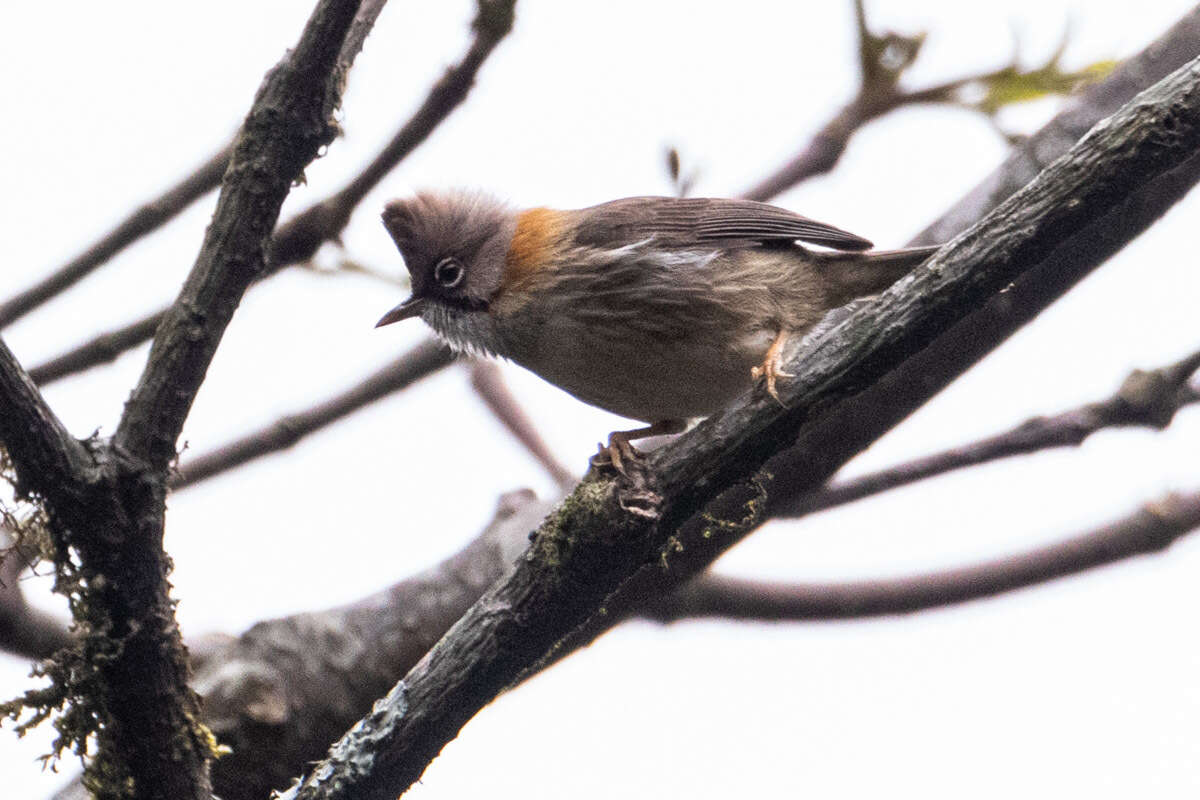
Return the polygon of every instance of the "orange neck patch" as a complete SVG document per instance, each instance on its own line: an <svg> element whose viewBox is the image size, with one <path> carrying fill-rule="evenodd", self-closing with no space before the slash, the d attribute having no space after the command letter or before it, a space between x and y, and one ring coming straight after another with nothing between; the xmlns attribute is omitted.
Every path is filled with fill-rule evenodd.
<svg viewBox="0 0 1200 800"><path fill-rule="evenodd" d="M549 208L539 207L520 212L517 216L517 223L506 257L502 286L511 287L520 285L549 266L563 242L566 225L566 214Z"/></svg>

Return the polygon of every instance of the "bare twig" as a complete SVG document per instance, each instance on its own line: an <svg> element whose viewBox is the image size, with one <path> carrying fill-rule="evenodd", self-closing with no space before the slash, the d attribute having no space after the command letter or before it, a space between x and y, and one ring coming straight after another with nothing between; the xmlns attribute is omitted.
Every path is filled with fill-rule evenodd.
<svg viewBox="0 0 1200 800"><path fill-rule="evenodd" d="M166 312L158 311L119 328L100 334L84 344L30 369L31 377L40 387L100 364L112 362L123 353L151 339Z"/></svg>
<svg viewBox="0 0 1200 800"><path fill-rule="evenodd" d="M638 610L639 616L662 622L708 617L745 620L786 621L838 620L908 613L988 597L1041 583L1137 556L1161 551L1200 526L1200 490L1184 494L1173 494L1147 504L1131 515L1069 539L1023 553L967 567L903 578L831 584L809 584L755 581L712 575L700 576L673 593L654 599Z"/></svg>
<svg viewBox="0 0 1200 800"><path fill-rule="evenodd" d="M379 15L386 4L388 0L362 0L358 11L343 41L338 59L340 68L344 71L348 71L352 67L366 40L370 34Z"/></svg>
<svg viewBox="0 0 1200 800"><path fill-rule="evenodd" d="M511 28L515 0L478 0L478 12L473 25L476 34L460 62L449 69L431 89L424 102L364 170L338 192L306 209L279 226L274 232L264 269L255 279L260 280L284 268L310 259L323 243L337 240L360 201L394 167L421 144L466 98L483 63ZM112 360L122 352L150 338L167 312L165 308L135 322L106 332L34 369L40 385ZM376 15L382 2L370 3ZM357 25L363 22L361 13Z"/></svg>
<svg viewBox="0 0 1200 800"><path fill-rule="evenodd" d="M76 257L33 286L21 292L0 306L0 329L7 326L84 278L126 247L168 222L201 197L218 186L228 162L231 145L226 145L204 162L185 178L159 196L142 204L114 228Z"/></svg>
<svg viewBox="0 0 1200 800"><path fill-rule="evenodd" d="M1004 433L856 478L833 483L809 495L789 495L785 487L770 505L769 513L772 518L800 516L844 504L955 470L1004 458L1057 447L1078 446L1096 432L1115 427L1139 426L1163 430L1181 408L1200 401L1200 389L1187 383L1200 364L1200 351L1172 365L1151 371L1136 370L1129 375L1115 394L1109 398L1049 417L1034 417Z"/></svg>
<svg viewBox="0 0 1200 800"><path fill-rule="evenodd" d="M578 476L555 458L534 424L508 388L498 367L492 362L477 359L471 363L470 368L472 386L493 413L509 430L555 481L564 488L572 486L578 481Z"/></svg>
<svg viewBox="0 0 1200 800"><path fill-rule="evenodd" d="M406 387L448 364L454 358L448 347L435 340L427 339L349 390L302 412L288 415L253 433L184 462L169 483L174 490L188 487L249 461L290 447L302 438L391 393Z"/></svg>
<svg viewBox="0 0 1200 800"><path fill-rule="evenodd" d="M831 171L840 159L854 133L873 120L905 106L934 103L967 106L992 115L1000 105L1040 94L1067 93L1104 76L1100 69L1089 69L1076 73L1065 73L1058 66L1061 50L1055 53L1046 64L1031 70L1023 70L1016 62L999 69L966 76L918 90L906 90L898 86L902 76L918 57L925 38L925 34L907 35L891 32L874 34L868 26L862 0L854 2L859 41L860 84L856 96L826 123L791 160L743 194L746 199L767 200L812 177ZM964 100L964 94L973 87L985 92L985 100L974 104ZM1019 82L1026 89L1023 96L1013 92L1005 94L994 89Z"/></svg>

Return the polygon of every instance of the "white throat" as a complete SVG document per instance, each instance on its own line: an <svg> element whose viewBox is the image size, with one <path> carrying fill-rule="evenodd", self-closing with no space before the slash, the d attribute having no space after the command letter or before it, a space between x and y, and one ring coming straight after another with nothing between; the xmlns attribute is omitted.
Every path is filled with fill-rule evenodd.
<svg viewBox="0 0 1200 800"><path fill-rule="evenodd" d="M498 330L486 311L469 312L451 308L435 302L427 302L421 316L428 325L456 351L476 356L504 357L505 353Z"/></svg>

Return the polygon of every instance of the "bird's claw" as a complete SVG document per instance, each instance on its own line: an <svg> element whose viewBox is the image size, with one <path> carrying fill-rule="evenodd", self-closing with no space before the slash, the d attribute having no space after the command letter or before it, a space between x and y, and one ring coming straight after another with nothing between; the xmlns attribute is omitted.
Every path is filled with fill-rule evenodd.
<svg viewBox="0 0 1200 800"><path fill-rule="evenodd" d="M755 381L763 380L768 394L781 405L785 405L779 396L776 385L779 377L794 377L794 373L785 372L782 367L782 353L783 347L787 340L787 332L781 331L768 349L761 364L751 369L751 376Z"/></svg>
<svg viewBox="0 0 1200 800"><path fill-rule="evenodd" d="M594 466L609 465L623 476L628 477L627 466L639 464L644 460L644 454L630 443L627 437L623 436L619 433L613 433L610 437L607 445L600 443L598 447L598 452L590 459Z"/></svg>

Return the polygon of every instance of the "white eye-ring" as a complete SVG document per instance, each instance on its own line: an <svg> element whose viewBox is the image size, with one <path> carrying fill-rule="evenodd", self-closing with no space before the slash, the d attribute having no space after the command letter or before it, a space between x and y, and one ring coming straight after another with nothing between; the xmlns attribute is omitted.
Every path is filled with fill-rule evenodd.
<svg viewBox="0 0 1200 800"><path fill-rule="evenodd" d="M453 257L447 257L438 262L434 270L434 278L441 287L446 288L452 288L458 285L463 279L465 272L464 268L460 261Z"/></svg>

